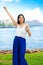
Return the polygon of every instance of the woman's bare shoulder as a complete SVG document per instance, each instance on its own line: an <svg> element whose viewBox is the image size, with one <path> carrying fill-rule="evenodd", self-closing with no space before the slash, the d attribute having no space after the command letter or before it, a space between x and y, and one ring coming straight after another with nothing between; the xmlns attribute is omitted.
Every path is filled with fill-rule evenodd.
<svg viewBox="0 0 43 65"><path fill-rule="evenodd" d="M30 27L29 26L26 22L25 25L26 27Z"/></svg>

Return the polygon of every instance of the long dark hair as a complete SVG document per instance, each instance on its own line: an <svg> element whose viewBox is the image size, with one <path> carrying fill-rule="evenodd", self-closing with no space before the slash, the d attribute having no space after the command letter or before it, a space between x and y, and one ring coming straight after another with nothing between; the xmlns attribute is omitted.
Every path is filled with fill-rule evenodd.
<svg viewBox="0 0 43 65"><path fill-rule="evenodd" d="M25 18L23 14L19 14L17 18L17 23L20 24L19 19L20 16L23 16L24 20L23 23L25 23Z"/></svg>

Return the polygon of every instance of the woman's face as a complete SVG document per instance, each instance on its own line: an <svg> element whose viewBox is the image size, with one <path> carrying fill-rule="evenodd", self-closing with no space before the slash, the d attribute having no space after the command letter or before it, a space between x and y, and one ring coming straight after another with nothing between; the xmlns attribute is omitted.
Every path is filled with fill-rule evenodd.
<svg viewBox="0 0 43 65"><path fill-rule="evenodd" d="M23 23L24 19L24 17L22 16L19 17L19 22L22 23Z"/></svg>

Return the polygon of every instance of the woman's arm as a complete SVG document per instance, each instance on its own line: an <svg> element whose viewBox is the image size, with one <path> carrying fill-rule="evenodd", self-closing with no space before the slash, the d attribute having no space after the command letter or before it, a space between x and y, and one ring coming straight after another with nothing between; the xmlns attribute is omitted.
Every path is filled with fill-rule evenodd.
<svg viewBox="0 0 43 65"><path fill-rule="evenodd" d="M11 19L13 23L17 28L18 24L10 13L7 9L6 7L3 7L5 11L6 11L8 15Z"/></svg>
<svg viewBox="0 0 43 65"><path fill-rule="evenodd" d="M26 24L26 32L27 32L29 36L31 36L30 27L29 28L28 24Z"/></svg>

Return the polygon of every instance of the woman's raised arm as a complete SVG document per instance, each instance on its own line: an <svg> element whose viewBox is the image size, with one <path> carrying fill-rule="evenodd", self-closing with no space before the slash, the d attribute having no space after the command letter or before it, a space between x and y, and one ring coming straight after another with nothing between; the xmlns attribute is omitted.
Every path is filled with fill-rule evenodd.
<svg viewBox="0 0 43 65"><path fill-rule="evenodd" d="M11 19L13 23L17 28L18 24L10 13L7 9L6 7L3 7L5 11L6 11L8 15Z"/></svg>

